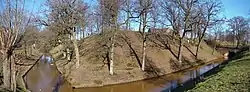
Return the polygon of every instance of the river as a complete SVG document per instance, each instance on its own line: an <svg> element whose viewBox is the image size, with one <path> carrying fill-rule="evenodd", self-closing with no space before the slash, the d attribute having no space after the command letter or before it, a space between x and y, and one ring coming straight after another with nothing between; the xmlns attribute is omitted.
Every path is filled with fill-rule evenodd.
<svg viewBox="0 0 250 92"><path fill-rule="evenodd" d="M73 89L68 82L64 80L59 72L56 67L52 59L48 57L44 56L40 59L40 60L28 73L25 78L28 89L32 91L33 92L152 92L169 91L179 86L183 86L182 84L201 75L212 69L222 63L225 59L221 58L214 60L209 63L204 65L191 68L181 71L165 75L157 78L153 78L146 80L139 81L128 83L114 85L110 85L101 87L93 87L85 88Z"/></svg>

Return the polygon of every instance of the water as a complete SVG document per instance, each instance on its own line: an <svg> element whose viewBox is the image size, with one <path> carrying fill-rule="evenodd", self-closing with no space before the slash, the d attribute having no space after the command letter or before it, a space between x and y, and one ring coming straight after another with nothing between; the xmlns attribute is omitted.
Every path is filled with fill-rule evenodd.
<svg viewBox="0 0 250 92"><path fill-rule="evenodd" d="M44 56L42 56L40 60L27 74L25 78L26 82L27 85L29 90L33 92L71 92L72 89L68 83L63 83L65 82L62 77L60 73L58 72L56 67L54 63L52 58ZM66 91L61 91L61 89L64 90ZM65 90L66 89L68 90Z"/></svg>
<svg viewBox="0 0 250 92"><path fill-rule="evenodd" d="M46 56L42 57L39 63L29 72L25 78L26 78L26 82L29 89L33 92L153 92L168 91L173 89L181 85L189 80L197 77L198 76L203 74L217 66L225 60L223 59L218 59L213 61L209 64L201 66L190 68L183 71L178 72L169 74L158 78L154 78L146 80L138 81L129 83L99 87L82 88L78 89L74 89L66 82L68 81L64 81L57 69L52 59Z"/></svg>

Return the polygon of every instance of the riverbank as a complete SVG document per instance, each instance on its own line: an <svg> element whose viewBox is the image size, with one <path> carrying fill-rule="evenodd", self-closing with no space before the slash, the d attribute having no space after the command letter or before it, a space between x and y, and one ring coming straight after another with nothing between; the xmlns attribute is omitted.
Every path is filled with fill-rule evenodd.
<svg viewBox="0 0 250 92"><path fill-rule="evenodd" d="M80 58L80 68L76 69L75 66L74 59L70 62L62 59L57 59L56 64L58 69L69 83L75 88L88 87L94 87L108 85L124 83L147 79L164 75L200 65L205 64L222 56L221 54L215 51L212 55L212 50L204 41L201 45L200 51L198 55L198 59L195 59L194 54L196 50L196 46L188 43L188 41L184 41L184 46L182 54L183 56L183 62L180 66L176 58L178 49L178 39L171 38L169 34L163 33L156 34L156 33L147 35L147 43L146 68L144 72L140 69L141 58L142 56L141 42L142 38L139 32L131 32L128 31L124 32L119 32L116 37L117 37L116 41L114 67L114 75L110 76L107 63L109 59L108 55L107 57L108 48L110 44L108 39L111 34L99 35L90 37L84 40L79 42Z"/></svg>
<svg viewBox="0 0 250 92"><path fill-rule="evenodd" d="M245 52L240 53L234 57L234 60L230 60L228 64L223 67L219 72L213 75L208 77L205 81L200 83L190 90L187 92L223 92L249 92L250 90L250 53L249 51L245 51Z"/></svg>
<svg viewBox="0 0 250 92"><path fill-rule="evenodd" d="M41 54L37 54L32 56L27 56L27 58L21 54L17 54L15 59L17 59L16 66L17 70L16 68L17 72L16 70L17 74L16 76L17 88L17 92L29 92L26 86L24 78L27 72L31 69L34 64L35 66L35 64L39 58L40 58ZM13 92L8 89L4 87L2 83L0 83L0 92Z"/></svg>

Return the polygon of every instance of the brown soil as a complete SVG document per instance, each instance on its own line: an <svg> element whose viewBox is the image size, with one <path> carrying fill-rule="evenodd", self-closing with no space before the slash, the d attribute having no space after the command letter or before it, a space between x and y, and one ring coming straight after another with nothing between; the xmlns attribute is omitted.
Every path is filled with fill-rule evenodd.
<svg viewBox="0 0 250 92"><path fill-rule="evenodd" d="M203 43L201 45L200 51L198 55L198 60L194 57L196 46L189 44L185 40L183 51L183 63L181 66L178 62L176 58L178 50L178 39L172 37L166 33L147 33L146 64L146 72L141 71L140 65L142 58L142 36L139 32L125 31L119 31L116 37L114 67L114 76L109 75L108 62L109 58L108 53L110 46L110 33L105 33L102 35L95 35L87 38L79 42L80 58L81 64L80 68L76 69L74 62L68 62L65 60L59 60L56 62L58 69L72 86L76 88L83 87L91 87L130 82L159 76L184 69L190 67L205 63L209 61L217 58L222 55L216 51L212 56L212 49L207 44Z"/></svg>
<svg viewBox="0 0 250 92"><path fill-rule="evenodd" d="M37 52L32 55L29 54L27 57L27 59L24 53L23 49L21 49L16 51L16 55L15 59L17 60L16 62L17 78L16 76L17 80L16 78L18 86L18 87L24 89L25 91L25 89L27 90L26 86L25 81L23 78L28 72L32 67L33 66L34 66L37 61L42 55L40 52L39 54L37 50L35 51Z"/></svg>

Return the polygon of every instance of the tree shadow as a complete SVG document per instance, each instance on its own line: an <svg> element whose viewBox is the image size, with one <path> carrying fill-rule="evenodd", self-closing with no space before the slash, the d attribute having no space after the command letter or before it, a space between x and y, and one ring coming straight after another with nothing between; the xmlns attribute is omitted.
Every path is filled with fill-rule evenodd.
<svg viewBox="0 0 250 92"><path fill-rule="evenodd" d="M150 58L146 56L145 63L145 72L144 73L145 77L149 78L150 77L159 77L165 73L164 69L162 69L156 66L158 65L154 64L156 63L151 60L153 59L150 59Z"/></svg>
<svg viewBox="0 0 250 92"><path fill-rule="evenodd" d="M193 56L197 56L189 49L189 46L188 48L185 44L184 46Z"/></svg>
<svg viewBox="0 0 250 92"><path fill-rule="evenodd" d="M106 64L108 66L108 70L110 70L110 61L109 52L108 51L103 55L102 56L103 60L102 61L103 65L100 67L104 67ZM106 61L106 62L105 63L105 61Z"/></svg>
<svg viewBox="0 0 250 92"><path fill-rule="evenodd" d="M166 74L166 71L165 70L158 67L155 63L156 62L153 62L150 58L146 56L145 65L144 78L146 78L145 82L147 82L151 84L160 85L158 84L169 82L169 79L164 78L164 74Z"/></svg>
<svg viewBox="0 0 250 92"><path fill-rule="evenodd" d="M178 61L171 58L169 62L170 62L170 68L175 71L179 70L181 67L181 65Z"/></svg>
<svg viewBox="0 0 250 92"><path fill-rule="evenodd" d="M82 51L79 51L81 56L82 57L86 57L86 60L95 61L99 61L97 62L91 62L85 61L92 64L99 64L101 65L100 68L104 68L108 70L109 72L110 68L110 55L109 57L110 53L111 45L110 40L111 40L109 36L104 36L106 37L92 37L96 39L94 40L89 40L94 42L87 42L87 40L85 40L85 43L81 44L80 49ZM107 68L106 66L107 64Z"/></svg>
<svg viewBox="0 0 250 92"><path fill-rule="evenodd" d="M165 49L169 50L172 55L177 59L178 58L176 54L174 53L173 49L172 49L170 44L172 43L170 42L172 38L170 35L156 33L152 35L154 37L150 38L152 37L148 37L148 40L153 43L155 44L150 46L155 47L157 47L161 49ZM174 44L173 41L172 44ZM164 38L165 37L167 38ZM153 39L154 38L156 39Z"/></svg>
<svg viewBox="0 0 250 92"><path fill-rule="evenodd" d="M135 56L136 59L138 64L139 64L140 67L142 67L142 65L139 57L136 51L132 46L132 44L129 37L125 34L124 33L121 37L125 42L128 46L132 55Z"/></svg>
<svg viewBox="0 0 250 92"><path fill-rule="evenodd" d="M195 62L191 62L186 56L182 56L182 64L180 64L178 60L175 60L171 58L169 62L170 62L170 67L172 70L177 72L186 68L195 67L197 65L201 65L206 63L202 60L196 60Z"/></svg>

